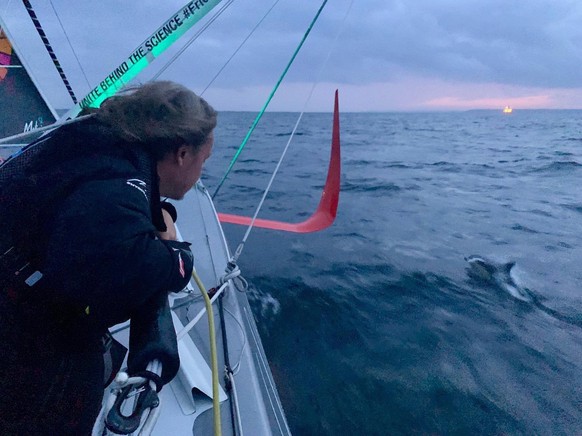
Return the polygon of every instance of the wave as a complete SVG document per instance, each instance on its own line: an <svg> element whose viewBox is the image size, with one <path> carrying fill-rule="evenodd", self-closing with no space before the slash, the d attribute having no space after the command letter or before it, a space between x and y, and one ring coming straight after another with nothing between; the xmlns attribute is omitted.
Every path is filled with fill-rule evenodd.
<svg viewBox="0 0 582 436"><path fill-rule="evenodd" d="M279 137L286 137L291 136L292 132L289 132L285 133L278 133L272 136ZM301 132L297 132L293 135L296 136L302 136L306 133Z"/></svg>
<svg viewBox="0 0 582 436"><path fill-rule="evenodd" d="M380 169L414 169L418 167L409 165L399 162L394 162L390 163L374 160L360 159L355 160L348 160L344 163L347 165L357 167L364 167L368 168L370 167Z"/></svg>
<svg viewBox="0 0 582 436"><path fill-rule="evenodd" d="M561 204L561 206L567 209L572 210L579 213L582 213L582 204Z"/></svg>
<svg viewBox="0 0 582 436"><path fill-rule="evenodd" d="M530 172L535 173L555 173L576 170L582 167L581 163L574 161L559 161L537 168L532 169Z"/></svg>
<svg viewBox="0 0 582 436"><path fill-rule="evenodd" d="M528 211L530 213L541 216L551 218L555 217L554 216L553 214L547 211L539 209L533 209ZM581 211L582 213L582 210Z"/></svg>
<svg viewBox="0 0 582 436"><path fill-rule="evenodd" d="M403 190L404 189L395 184L377 181L376 179L359 179L352 182L348 181L342 183L342 187L341 188L342 192L364 193L372 195L382 193L395 193Z"/></svg>
<svg viewBox="0 0 582 436"><path fill-rule="evenodd" d="M260 175L271 175L271 172L267 171L263 169L253 168L238 168L240 169L236 169L232 172L235 174L247 174L255 176Z"/></svg>
<svg viewBox="0 0 582 436"><path fill-rule="evenodd" d="M259 159L251 158L243 158L238 161L242 164L243 163L253 163L262 164L265 162Z"/></svg>
<svg viewBox="0 0 582 436"><path fill-rule="evenodd" d="M521 231L528 233L535 234L542 233L538 231L519 224L514 224L511 228L512 230L516 230Z"/></svg>
<svg viewBox="0 0 582 436"><path fill-rule="evenodd" d="M457 164L452 163L444 161L441 161L430 164L427 165L435 168L436 166L437 170L446 172L457 173L461 172L461 167Z"/></svg>

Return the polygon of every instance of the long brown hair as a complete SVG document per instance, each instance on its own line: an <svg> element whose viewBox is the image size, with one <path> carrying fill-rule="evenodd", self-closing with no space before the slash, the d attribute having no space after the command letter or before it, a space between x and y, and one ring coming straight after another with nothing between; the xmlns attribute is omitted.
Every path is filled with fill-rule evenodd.
<svg viewBox="0 0 582 436"><path fill-rule="evenodd" d="M125 142L138 143L147 149L158 160L162 159L167 153L186 143L196 149L204 143L217 124L217 112L201 97L182 85L169 81L159 81L145 84L127 89L120 94L106 99L97 111L97 119L107 125Z"/></svg>

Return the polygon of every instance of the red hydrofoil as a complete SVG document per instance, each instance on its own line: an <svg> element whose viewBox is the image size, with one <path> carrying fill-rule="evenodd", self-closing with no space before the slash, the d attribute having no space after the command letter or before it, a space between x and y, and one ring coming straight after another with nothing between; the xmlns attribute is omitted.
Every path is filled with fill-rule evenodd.
<svg viewBox="0 0 582 436"><path fill-rule="evenodd" d="M254 226L264 228L299 233L307 233L319 231L328 227L334 222L337 212L340 190L341 166L339 113L338 92L336 89L335 96L331 149L331 154L327 177L323 192L318 206L316 210L309 218L302 222L298 223L291 223L257 218L254 222ZM252 217L220 213L218 214L219 220L223 223L229 223L243 225L250 225L252 221Z"/></svg>

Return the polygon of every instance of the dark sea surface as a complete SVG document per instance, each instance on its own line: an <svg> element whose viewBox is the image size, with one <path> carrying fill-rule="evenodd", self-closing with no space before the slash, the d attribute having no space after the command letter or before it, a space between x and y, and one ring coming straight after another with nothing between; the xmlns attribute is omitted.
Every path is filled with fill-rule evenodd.
<svg viewBox="0 0 582 436"><path fill-rule="evenodd" d="M297 435L497 434L582 434L582 111L516 111L508 116L496 111L412 114L342 114L342 189L337 220L331 228L315 234L301 235L254 229L238 262L252 288L248 291L291 429ZM331 114L305 114L260 217L299 222L315 211L325 179L331 136ZM215 201L218 211L251 215L295 123L297 114L268 112L262 120ZM212 193L256 114L221 113L214 154L207 166L205 183ZM465 256L480 255L500 263L514 261L513 278L530 301L514 298L502 283L470 276ZM225 229L232 250L237 247L246 229L226 224Z"/></svg>

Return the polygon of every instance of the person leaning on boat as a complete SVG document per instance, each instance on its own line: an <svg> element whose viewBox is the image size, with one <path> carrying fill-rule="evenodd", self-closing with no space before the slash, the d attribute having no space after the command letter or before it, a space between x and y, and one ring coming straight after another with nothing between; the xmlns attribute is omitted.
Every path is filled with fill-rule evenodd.
<svg viewBox="0 0 582 436"><path fill-rule="evenodd" d="M161 205L160 196L180 200L200 177L203 164L211 152L217 113L205 101L183 86L170 82L153 82L108 99L87 119L58 129L22 155L24 168L17 176L2 179L0 195L0 221L5 245L13 250L1 258L0 337L4 357L0 359L0 434L88 434L100 409L104 385L103 336L109 327L151 310L156 301L166 301L167 292L179 291L186 286L193 268L193 256L188 244L176 241L173 221ZM13 273L21 265L26 265L19 278ZM0 171L9 171L9 161Z"/></svg>

